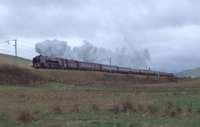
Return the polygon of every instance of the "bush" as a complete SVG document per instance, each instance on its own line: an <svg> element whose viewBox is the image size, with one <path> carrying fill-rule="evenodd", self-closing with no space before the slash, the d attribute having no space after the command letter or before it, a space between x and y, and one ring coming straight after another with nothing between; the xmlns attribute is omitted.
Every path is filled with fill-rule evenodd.
<svg viewBox="0 0 200 127"><path fill-rule="evenodd" d="M171 111L169 115L171 117L175 117L176 116L176 112L175 111Z"/></svg>
<svg viewBox="0 0 200 127"><path fill-rule="evenodd" d="M113 105L111 109L109 110L112 112L116 114L118 114L120 111L120 106L118 105Z"/></svg>
<svg viewBox="0 0 200 127"><path fill-rule="evenodd" d="M182 108L178 106L177 108L176 106L176 112L177 114L181 114L183 112Z"/></svg>
<svg viewBox="0 0 200 127"><path fill-rule="evenodd" d="M188 107L187 109L187 113L190 114L192 114L193 110L192 107Z"/></svg>
<svg viewBox="0 0 200 127"><path fill-rule="evenodd" d="M95 104L94 103L91 107L92 110L94 111L98 111L99 109L99 107Z"/></svg>
<svg viewBox="0 0 200 127"><path fill-rule="evenodd" d="M143 105L139 104L138 103L137 108L138 112L144 112L145 109Z"/></svg>
<svg viewBox="0 0 200 127"><path fill-rule="evenodd" d="M163 116L169 116L171 114L173 106L172 102L168 101L164 104L162 114L163 112Z"/></svg>
<svg viewBox="0 0 200 127"><path fill-rule="evenodd" d="M148 105L147 108L147 112L150 114L155 114L159 112L159 111L158 107L157 107L153 105Z"/></svg>
<svg viewBox="0 0 200 127"><path fill-rule="evenodd" d="M131 102L127 101L123 102L122 103L113 105L111 109L109 110L115 113L116 114L120 112L136 112L137 111L135 107L133 106Z"/></svg>
<svg viewBox="0 0 200 127"><path fill-rule="evenodd" d="M20 111L17 115L17 120L22 123L27 123L35 119L34 113L33 113L28 110L24 110Z"/></svg>
<svg viewBox="0 0 200 127"><path fill-rule="evenodd" d="M55 104L54 106L53 104L52 111L57 114L61 114L63 111L61 106L57 104Z"/></svg>
<svg viewBox="0 0 200 127"><path fill-rule="evenodd" d="M200 114L200 108L199 108L195 111L198 111L196 112Z"/></svg>
<svg viewBox="0 0 200 127"><path fill-rule="evenodd" d="M125 112L136 112L136 110L132 104L131 102L127 101L125 102L123 102L122 105L122 111Z"/></svg>
<svg viewBox="0 0 200 127"><path fill-rule="evenodd" d="M75 104L71 110L71 112L76 112L76 113L80 112L80 105L79 104Z"/></svg>

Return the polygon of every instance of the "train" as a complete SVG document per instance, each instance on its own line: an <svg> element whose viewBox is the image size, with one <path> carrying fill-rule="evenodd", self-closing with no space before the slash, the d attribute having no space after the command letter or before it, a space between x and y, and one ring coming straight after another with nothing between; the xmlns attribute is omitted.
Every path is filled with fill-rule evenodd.
<svg viewBox="0 0 200 127"><path fill-rule="evenodd" d="M34 57L32 61L33 67L39 69L37 68L48 69L55 69L72 70L91 71L95 71L113 73L129 74L142 75L151 76L164 77L171 78L175 77L173 73L162 72L158 71L153 71L149 69L148 70L142 69L136 69L125 67L121 67L112 65L108 65L96 63L85 62L76 60L59 58L49 56L45 56L39 55L35 57Z"/></svg>

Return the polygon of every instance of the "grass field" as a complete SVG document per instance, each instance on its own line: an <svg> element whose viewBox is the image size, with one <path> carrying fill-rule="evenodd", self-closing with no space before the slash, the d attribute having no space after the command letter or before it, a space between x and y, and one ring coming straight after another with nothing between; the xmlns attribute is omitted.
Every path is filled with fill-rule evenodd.
<svg viewBox="0 0 200 127"><path fill-rule="evenodd" d="M64 126L74 127L139 127L198 127L200 123L199 118L200 120L200 80L194 80L185 82L155 85L150 84L144 85L128 86L124 87L120 86L91 85L85 86L58 84L53 83L32 87L14 86L4 85L0 86L0 126L5 127L66 127Z"/></svg>
<svg viewBox="0 0 200 127"><path fill-rule="evenodd" d="M67 70L56 70L40 69L36 69L32 68L32 64L30 60L24 59L23 58L0 54L0 84L12 84L16 85L17 84L27 85L38 84L46 82L57 82L67 84L76 84L83 85L94 84L115 85L119 85L123 84L126 85L130 85L140 83L153 83L164 82L168 81L169 83L169 79L164 78L160 78L160 80L158 80L156 76L146 76L127 74L108 73L102 72L81 71Z"/></svg>
<svg viewBox="0 0 200 127"><path fill-rule="evenodd" d="M200 123L200 79L195 79L169 83L154 83L150 82L149 77L139 77L128 75L101 73L94 72L50 70L36 70L31 67L31 61L4 55L0 55L0 127L199 127Z"/></svg>

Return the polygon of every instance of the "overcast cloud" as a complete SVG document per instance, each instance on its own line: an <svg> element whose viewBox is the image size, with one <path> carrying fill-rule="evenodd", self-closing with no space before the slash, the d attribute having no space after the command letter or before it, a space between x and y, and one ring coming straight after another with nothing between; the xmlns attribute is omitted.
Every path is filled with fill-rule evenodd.
<svg viewBox="0 0 200 127"><path fill-rule="evenodd" d="M124 47L135 50L149 49L151 56L150 66L155 69L174 72L186 69L200 66L200 56L199 52L200 48L200 7L200 0L0 0L0 40L11 38L17 38L21 44L20 55L30 58L37 54L34 51L34 44L40 41L54 38L67 41L73 45L77 45L83 40L88 40L96 46L112 49ZM27 50L30 50L29 54L23 53Z"/></svg>

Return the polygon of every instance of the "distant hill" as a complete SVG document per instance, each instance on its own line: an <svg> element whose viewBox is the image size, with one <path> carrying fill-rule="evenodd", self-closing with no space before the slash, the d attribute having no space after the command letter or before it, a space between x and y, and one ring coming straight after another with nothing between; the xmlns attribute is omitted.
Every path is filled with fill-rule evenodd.
<svg viewBox="0 0 200 127"><path fill-rule="evenodd" d="M192 69L186 70L184 71L176 74L180 77L191 77L196 78L200 77L200 68L196 68Z"/></svg>
<svg viewBox="0 0 200 127"><path fill-rule="evenodd" d="M31 68L32 62L31 64L31 60L25 59L26 58L17 57L9 55L4 54L0 54L0 65L6 64L10 65L14 65L19 66L25 68Z"/></svg>

